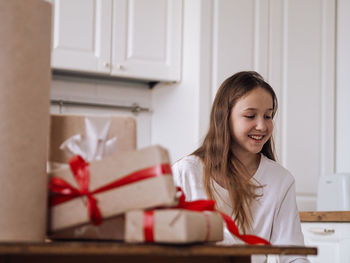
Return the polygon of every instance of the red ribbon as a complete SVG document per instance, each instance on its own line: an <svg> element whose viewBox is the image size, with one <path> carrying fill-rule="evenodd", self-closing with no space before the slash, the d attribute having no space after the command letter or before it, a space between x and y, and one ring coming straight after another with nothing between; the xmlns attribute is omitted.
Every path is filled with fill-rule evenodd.
<svg viewBox="0 0 350 263"><path fill-rule="evenodd" d="M92 195L129 184L162 175L171 174L171 168L169 164L161 164L149 167L127 175L108 184L91 191L89 189L90 176L89 163L84 160L81 156L75 156L69 160L69 164L74 177L79 185L79 188L75 188L61 178L56 177L52 177L50 181L49 188L51 191L55 193L51 198L50 205L53 206L63 203L78 197L85 196L87 197L87 207L91 221L96 225L101 224L102 222L102 216L99 208L97 204L97 199Z"/></svg>
<svg viewBox="0 0 350 263"><path fill-rule="evenodd" d="M154 223L154 211L152 210L147 210L149 211L144 211L143 217L144 235L145 241L152 242L154 242L154 233L153 229Z"/></svg>
<svg viewBox="0 0 350 263"><path fill-rule="evenodd" d="M198 200L189 202L185 200L185 195L182 189L179 186L177 189L181 194L179 200L179 204L173 208L189 210L194 211L209 211L218 212L222 217L225 222L228 229L232 234L240 239L246 243L251 245L258 244L271 245L268 241L264 239L254 235L244 235L240 234L237 226L230 216L227 215L222 212L215 209L215 200ZM153 213L148 213L151 211L146 211L144 215L144 223L147 221L147 224L144 224L144 234L145 241L153 242ZM145 217L149 217L147 220Z"/></svg>

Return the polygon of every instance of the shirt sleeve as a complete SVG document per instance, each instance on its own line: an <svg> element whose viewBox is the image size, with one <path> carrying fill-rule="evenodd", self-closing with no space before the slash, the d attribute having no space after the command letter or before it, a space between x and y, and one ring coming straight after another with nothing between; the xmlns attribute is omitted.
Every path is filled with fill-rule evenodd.
<svg viewBox="0 0 350 263"><path fill-rule="evenodd" d="M188 173L190 173L190 169L183 164L182 161L177 161L172 167L172 169L174 184L179 187L184 191L186 198L187 201L190 201L192 197L191 196L191 189L189 184L187 183L186 182L187 178L186 178Z"/></svg>
<svg viewBox="0 0 350 263"><path fill-rule="evenodd" d="M172 165L172 170L173 180L175 185L182 188L183 186L183 182L180 169L179 168L178 162Z"/></svg>
<svg viewBox="0 0 350 263"><path fill-rule="evenodd" d="M175 185L181 187L186 197L186 201L192 201L200 199L207 199L202 180L203 174L203 167L201 162L198 157L192 156L186 156L172 166L173 177Z"/></svg>
<svg viewBox="0 0 350 263"><path fill-rule="evenodd" d="M304 239L302 231L296 202L295 185L294 178L293 180L289 187L288 187L283 199L282 199L280 207L276 214L274 219L271 240L272 245L295 245L304 246ZM279 263L305 263L309 262L305 256L295 255L297 256L279 256Z"/></svg>

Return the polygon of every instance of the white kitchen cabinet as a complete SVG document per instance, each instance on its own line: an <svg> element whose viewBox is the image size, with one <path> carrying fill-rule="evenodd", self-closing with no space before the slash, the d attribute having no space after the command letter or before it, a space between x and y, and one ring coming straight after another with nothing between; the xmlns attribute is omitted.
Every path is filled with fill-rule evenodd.
<svg viewBox="0 0 350 263"><path fill-rule="evenodd" d="M150 79L171 80L177 81L180 80L181 44L181 0L114 0L113 12L112 57L112 75L136 78Z"/></svg>
<svg viewBox="0 0 350 263"><path fill-rule="evenodd" d="M318 256L310 256L309 259L312 263L346 263L350 262L350 223L321 223L313 222L311 223L302 223L302 230L304 234L305 245L310 246L314 246L318 247Z"/></svg>
<svg viewBox="0 0 350 263"><path fill-rule="evenodd" d="M112 0L52 0L53 6L53 15L52 68L59 69L96 73L110 73L111 45L112 14L111 10L112 6Z"/></svg>
<svg viewBox="0 0 350 263"><path fill-rule="evenodd" d="M54 69L104 74L111 76L156 81L179 81L181 72L182 0L52 0L54 9L52 65Z"/></svg>

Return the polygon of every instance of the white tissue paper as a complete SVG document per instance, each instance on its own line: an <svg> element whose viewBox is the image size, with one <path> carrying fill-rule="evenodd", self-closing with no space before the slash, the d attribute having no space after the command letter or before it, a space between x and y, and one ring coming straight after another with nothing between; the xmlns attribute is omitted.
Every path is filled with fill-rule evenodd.
<svg viewBox="0 0 350 263"><path fill-rule="evenodd" d="M84 121L85 123L85 135L77 134L69 138L61 144L60 149L70 158L76 155L80 155L83 159L89 162L96 160L100 160L104 157L112 154L115 152L117 140L117 136L107 139L108 132L111 124L111 118L103 116L95 117L89 117L85 117ZM47 170L49 172L55 169L62 168L67 168L68 164L53 162L49 162Z"/></svg>

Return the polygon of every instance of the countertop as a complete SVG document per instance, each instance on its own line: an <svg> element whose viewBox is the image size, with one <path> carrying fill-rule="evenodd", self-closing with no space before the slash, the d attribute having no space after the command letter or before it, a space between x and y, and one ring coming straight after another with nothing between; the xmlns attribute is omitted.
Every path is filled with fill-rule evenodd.
<svg viewBox="0 0 350 263"><path fill-rule="evenodd" d="M301 222L350 222L350 211L302 211L304 212L299 212Z"/></svg>

